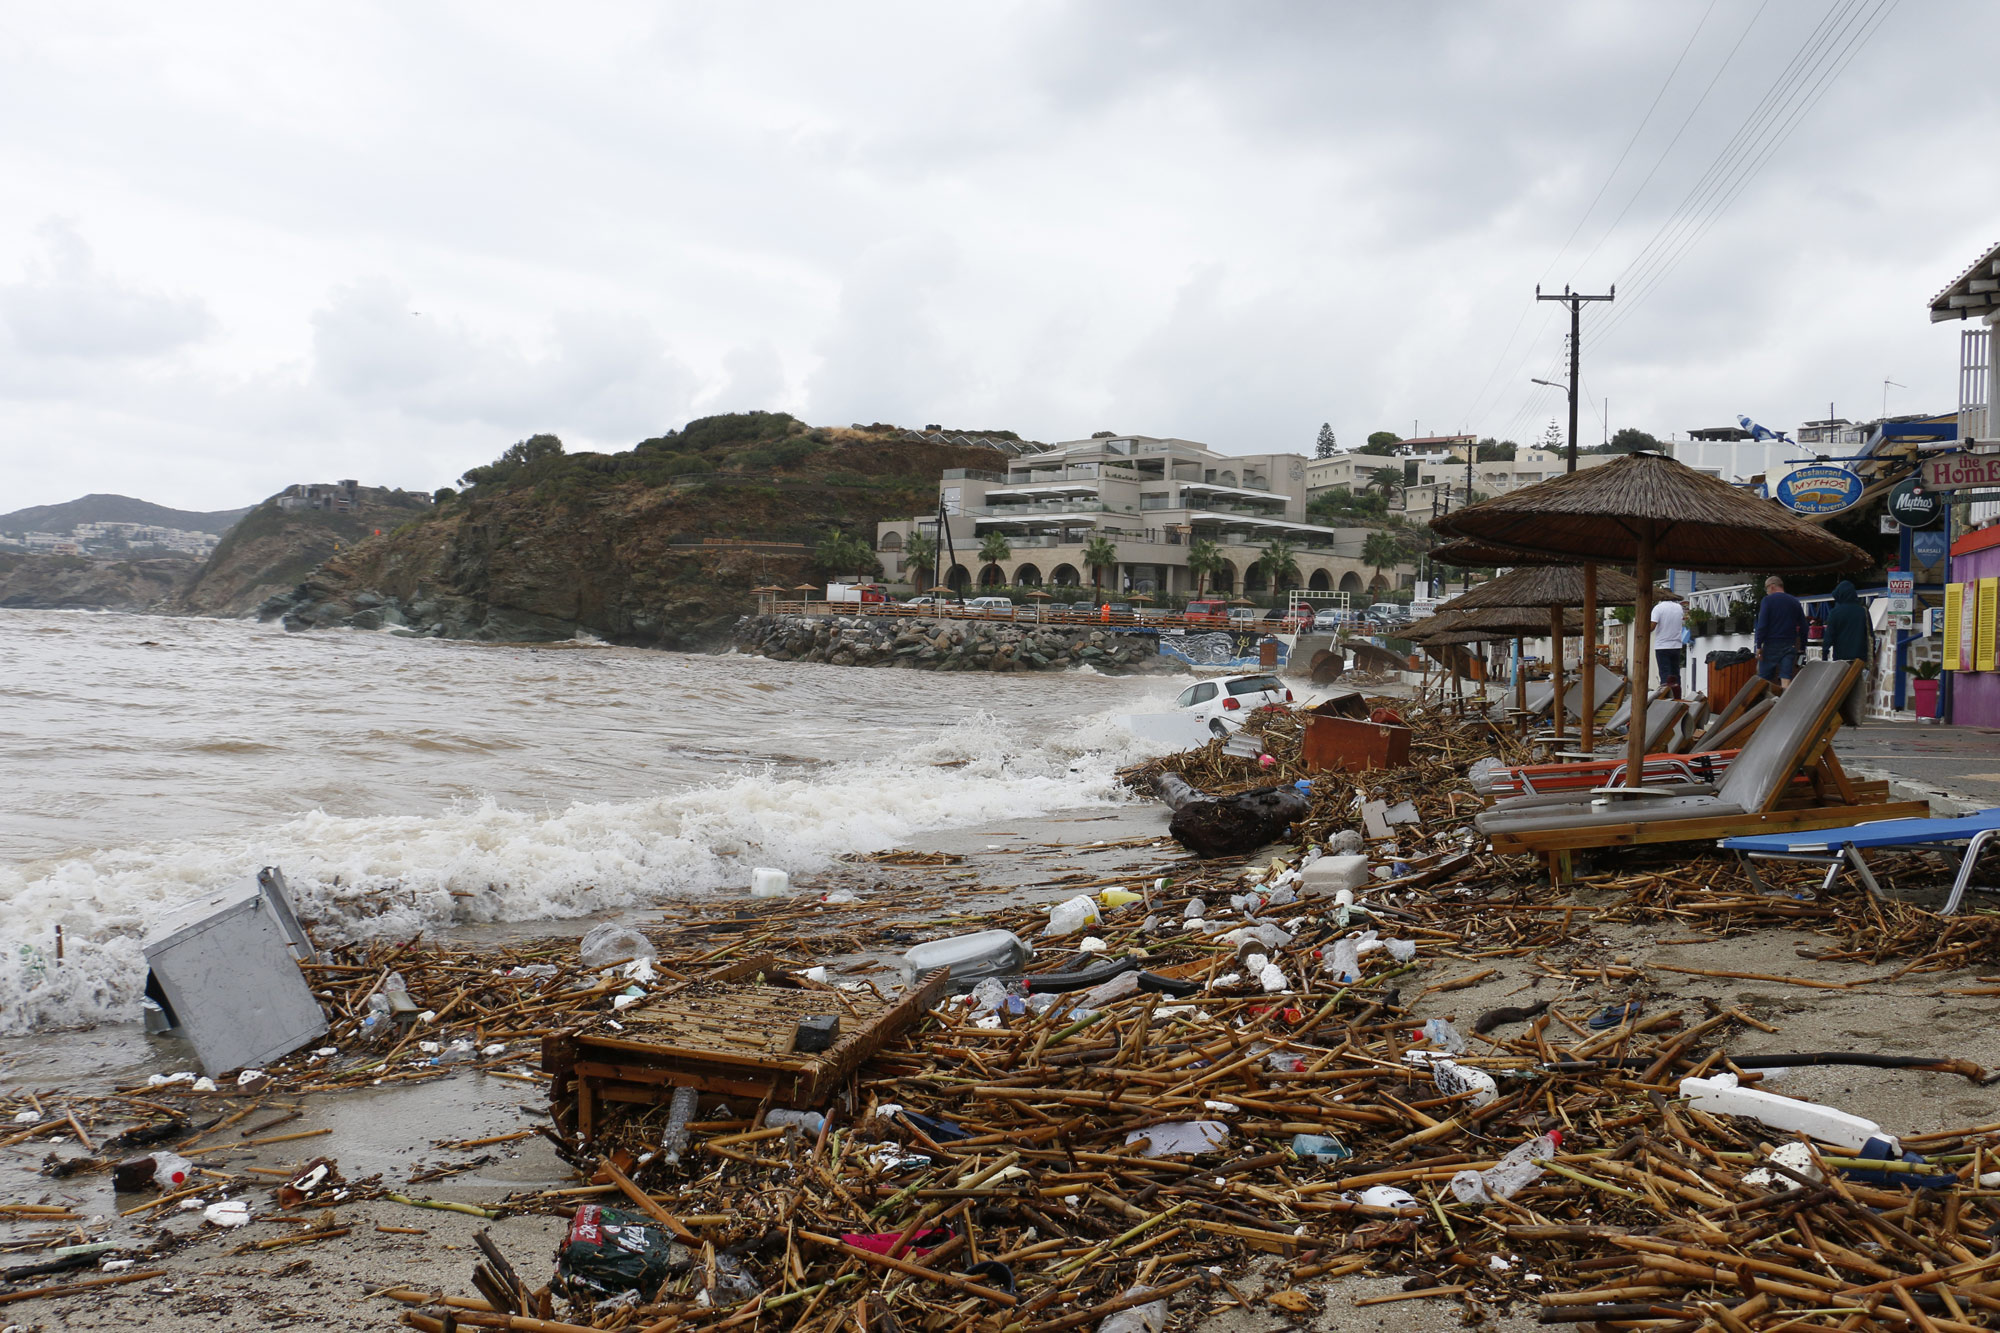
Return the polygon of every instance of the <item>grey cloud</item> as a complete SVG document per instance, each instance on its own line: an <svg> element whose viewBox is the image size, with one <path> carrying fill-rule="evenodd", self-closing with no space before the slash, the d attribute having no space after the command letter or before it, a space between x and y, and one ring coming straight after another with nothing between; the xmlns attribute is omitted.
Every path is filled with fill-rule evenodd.
<svg viewBox="0 0 2000 1333"><path fill-rule="evenodd" d="M215 321L204 302L197 297L164 294L129 284L99 270L90 247L72 221L52 218L37 230L45 251L21 281L0 286L0 316L18 353L32 357L97 359L153 356L203 339L215 329Z"/></svg>

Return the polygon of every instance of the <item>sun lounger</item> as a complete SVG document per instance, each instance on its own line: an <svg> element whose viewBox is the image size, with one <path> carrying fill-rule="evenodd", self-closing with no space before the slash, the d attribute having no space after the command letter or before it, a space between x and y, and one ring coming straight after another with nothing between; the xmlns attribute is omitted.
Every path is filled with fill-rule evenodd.
<svg viewBox="0 0 2000 1333"><path fill-rule="evenodd" d="M1861 852L1868 850L1901 849L1940 849L1959 843L1965 844L1955 880L1941 913L1948 915L1956 911L1969 885L1978 856L2000 835L2000 807L1955 819L1913 818L1880 820L1812 832L1740 836L1722 840L1719 846L1736 853L1755 884L1766 888L1753 863L1760 859L1823 863L1828 867L1820 892L1828 891L1844 869L1852 869L1870 893L1879 898L1883 896ZM1979 888L1983 892L2000 892L1992 888Z"/></svg>
<svg viewBox="0 0 2000 1333"><path fill-rule="evenodd" d="M1709 718L1704 732L1698 737L1691 748L1697 750L1719 748L1715 738L1716 733L1731 725L1770 693L1770 682L1761 677L1752 676L1733 697Z"/></svg>
<svg viewBox="0 0 2000 1333"><path fill-rule="evenodd" d="M1625 678L1598 664L1594 669L1594 707L1599 710L1609 705L1624 690L1626 683ZM1582 714L1582 702L1581 679L1580 674L1573 680L1566 677L1565 692L1565 712L1571 718L1580 721Z"/></svg>
<svg viewBox="0 0 2000 1333"><path fill-rule="evenodd" d="M1928 807L1920 802L1887 803L1884 785L1851 782L1831 751L1831 739L1839 724L1839 703L1862 666L1859 662L1810 662L1802 665L1790 688L1774 704L1713 791L1689 792L1685 787L1600 789L1594 800L1485 812L1475 822L1499 853L1546 853L1559 879L1561 854L1580 848L1722 838L1766 831L1831 827L1854 822L1858 813L1890 818L1928 815ZM1802 803L1795 794L1794 778L1806 774L1812 790Z"/></svg>

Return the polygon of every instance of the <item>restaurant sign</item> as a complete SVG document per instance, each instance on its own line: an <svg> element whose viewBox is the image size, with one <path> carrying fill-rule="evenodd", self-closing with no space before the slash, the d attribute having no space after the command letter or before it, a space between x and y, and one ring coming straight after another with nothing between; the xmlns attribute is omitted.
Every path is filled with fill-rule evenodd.
<svg viewBox="0 0 2000 1333"><path fill-rule="evenodd" d="M1805 514L1830 514L1842 512L1857 503L1863 491L1862 478L1847 469L1828 465L1814 465L1796 469L1785 476L1777 486L1777 500L1788 509Z"/></svg>
<svg viewBox="0 0 2000 1333"><path fill-rule="evenodd" d="M1923 486L1929 490L2000 489L2000 454L1984 455L1952 454L1926 459L1923 470Z"/></svg>

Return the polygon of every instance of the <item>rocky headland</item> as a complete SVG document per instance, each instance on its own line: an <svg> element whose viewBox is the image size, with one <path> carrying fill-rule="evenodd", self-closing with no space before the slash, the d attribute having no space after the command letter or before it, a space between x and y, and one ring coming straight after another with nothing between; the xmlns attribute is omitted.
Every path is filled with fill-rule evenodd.
<svg viewBox="0 0 2000 1333"><path fill-rule="evenodd" d="M0 553L0 608L33 609L85 609L144 613L174 611L203 566L187 556L126 558Z"/></svg>

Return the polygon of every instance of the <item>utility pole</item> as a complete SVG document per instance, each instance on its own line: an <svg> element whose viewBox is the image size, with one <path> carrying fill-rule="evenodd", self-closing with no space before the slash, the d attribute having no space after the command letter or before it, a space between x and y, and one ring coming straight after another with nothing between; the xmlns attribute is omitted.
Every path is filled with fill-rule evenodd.
<svg viewBox="0 0 2000 1333"><path fill-rule="evenodd" d="M1567 285L1561 295L1543 295L1537 284L1536 299L1562 302L1568 306L1571 314L1569 341L1570 362L1567 389L1569 416L1567 463L1566 471L1573 473L1577 467L1578 389L1580 374L1580 312L1582 303L1615 300L1615 284L1605 295L1588 295L1572 292Z"/></svg>

